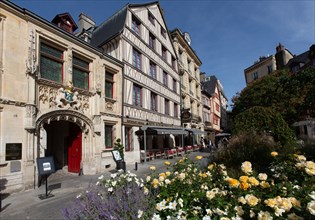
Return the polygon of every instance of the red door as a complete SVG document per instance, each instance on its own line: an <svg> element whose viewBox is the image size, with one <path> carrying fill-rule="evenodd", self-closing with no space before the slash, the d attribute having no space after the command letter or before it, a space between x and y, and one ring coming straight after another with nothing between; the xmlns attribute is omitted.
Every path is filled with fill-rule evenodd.
<svg viewBox="0 0 315 220"><path fill-rule="evenodd" d="M69 137L68 156L68 172L80 173L80 167L82 151L82 134L81 130L78 126L74 124L70 124L69 129Z"/></svg>

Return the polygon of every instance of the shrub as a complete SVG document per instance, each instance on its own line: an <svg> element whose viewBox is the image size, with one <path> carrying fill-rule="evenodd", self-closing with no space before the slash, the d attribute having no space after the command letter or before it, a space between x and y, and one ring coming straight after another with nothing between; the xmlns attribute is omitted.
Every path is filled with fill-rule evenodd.
<svg viewBox="0 0 315 220"><path fill-rule="evenodd" d="M276 150L276 144L272 137L264 133L248 132L235 135L230 138L229 143L227 148L220 148L215 155L212 160L217 163L223 163L231 170L236 170L240 166L242 162L248 160L253 162L253 164L259 172L265 172L266 168L271 164L272 158L270 155L270 152Z"/></svg>

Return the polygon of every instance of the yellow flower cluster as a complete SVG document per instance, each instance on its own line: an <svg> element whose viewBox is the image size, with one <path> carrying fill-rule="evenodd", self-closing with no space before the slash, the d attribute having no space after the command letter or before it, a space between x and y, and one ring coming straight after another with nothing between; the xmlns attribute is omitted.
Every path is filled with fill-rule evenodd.
<svg viewBox="0 0 315 220"><path fill-rule="evenodd" d="M277 197L265 200L264 203L275 210L275 215L278 216L282 216L282 213L288 212L293 206L299 208L301 207L301 203L297 199L293 197L287 198L283 198L279 196L277 196Z"/></svg>
<svg viewBox="0 0 315 220"><path fill-rule="evenodd" d="M278 153L274 151L272 153L271 151L271 156L274 157L278 156Z"/></svg>
<svg viewBox="0 0 315 220"><path fill-rule="evenodd" d="M311 176L315 176L315 163L312 161L307 161L305 157L306 156L300 155L296 155L296 158L298 162L295 166L299 169L304 169L307 174Z"/></svg>

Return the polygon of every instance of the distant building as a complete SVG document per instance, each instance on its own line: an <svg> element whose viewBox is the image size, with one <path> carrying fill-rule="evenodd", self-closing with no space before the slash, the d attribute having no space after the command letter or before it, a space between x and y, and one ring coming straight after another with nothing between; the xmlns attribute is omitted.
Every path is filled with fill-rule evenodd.
<svg viewBox="0 0 315 220"><path fill-rule="evenodd" d="M227 100L226 99L225 95L224 97L223 87L217 77L213 75L208 77L206 77L205 73L201 73L201 81L202 89L204 97L204 104L208 103L207 102L207 98L209 98L210 104L210 122L206 123L205 130L207 133L207 137L214 142L215 140L215 135L223 131L221 127L221 116L222 108L226 108L227 107L226 102L227 101L220 101L223 99ZM207 107L204 107L204 113L207 115L208 112ZM227 118L223 119L227 124ZM222 103L224 103L224 106L222 107ZM225 113L225 117L227 117Z"/></svg>
<svg viewBox="0 0 315 220"><path fill-rule="evenodd" d="M302 70L306 68L311 66L315 67L315 44L311 46L309 50L299 55L294 56L293 58L289 60L290 61L286 64L286 68L287 68L293 73L297 73Z"/></svg>
<svg viewBox="0 0 315 220"><path fill-rule="evenodd" d="M276 48L276 54L274 55L263 56L251 66L245 69L244 72L245 80L247 85L275 71L275 70L284 68L285 66L293 56L292 54L289 50L285 49L283 45L279 44Z"/></svg>

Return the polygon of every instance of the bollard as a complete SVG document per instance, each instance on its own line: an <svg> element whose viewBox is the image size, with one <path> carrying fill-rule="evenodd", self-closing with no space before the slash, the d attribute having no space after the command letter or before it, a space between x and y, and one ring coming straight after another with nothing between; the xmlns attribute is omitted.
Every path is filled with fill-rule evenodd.
<svg viewBox="0 0 315 220"><path fill-rule="evenodd" d="M138 168L138 163L136 161L135 163L135 168L136 172Z"/></svg>

